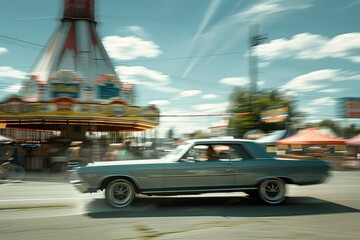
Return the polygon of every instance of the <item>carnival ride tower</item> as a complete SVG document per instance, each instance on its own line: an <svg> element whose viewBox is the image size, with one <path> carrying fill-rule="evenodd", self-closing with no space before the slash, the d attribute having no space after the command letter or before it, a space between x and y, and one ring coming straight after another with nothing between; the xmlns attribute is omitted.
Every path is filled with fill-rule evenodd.
<svg viewBox="0 0 360 240"><path fill-rule="evenodd" d="M113 66L103 45L96 31L96 22L94 16L94 0L64 0L64 10L60 25L44 50L43 50L30 72L31 77L35 77L37 81L47 83L57 76L57 74L72 71L77 74L75 81L82 81L83 87L75 98L90 100L102 100L101 96L91 93L92 88L95 80L100 80L97 78L106 76L112 79L114 83L122 84L117 77ZM46 95L34 92L33 89L24 88L21 95L26 98L47 99L54 97L49 90ZM64 92L57 95L64 95ZM113 98L118 97L114 94ZM29 80L25 85L31 82Z"/></svg>
<svg viewBox="0 0 360 240"><path fill-rule="evenodd" d="M133 86L122 82L117 76L109 57L96 31L95 10L94 0L64 0L64 9L61 23L33 66L27 77L24 81L17 97L11 97L0 104L0 123L8 128L62 131L66 137L83 139L86 131L141 131L155 128L158 124L159 112L155 106L139 107L133 105L134 99Z"/></svg>

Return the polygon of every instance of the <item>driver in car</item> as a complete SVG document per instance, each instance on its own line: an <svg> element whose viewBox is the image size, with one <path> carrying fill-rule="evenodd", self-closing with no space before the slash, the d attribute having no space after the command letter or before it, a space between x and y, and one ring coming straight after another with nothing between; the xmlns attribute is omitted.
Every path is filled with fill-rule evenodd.
<svg viewBox="0 0 360 240"><path fill-rule="evenodd" d="M206 151L207 161L217 161L218 159L216 152L212 146L209 146Z"/></svg>

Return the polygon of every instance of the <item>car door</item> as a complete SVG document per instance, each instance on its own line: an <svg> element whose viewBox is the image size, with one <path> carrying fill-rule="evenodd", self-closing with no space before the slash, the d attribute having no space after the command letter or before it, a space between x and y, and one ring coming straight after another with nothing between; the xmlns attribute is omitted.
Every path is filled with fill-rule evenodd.
<svg viewBox="0 0 360 240"><path fill-rule="evenodd" d="M176 164L170 165L165 169L164 184L166 189L183 189L187 190L208 189L228 188L234 186L236 182L236 177L235 170L230 161L223 161L220 159L209 161L208 162L205 155L208 145L199 144L192 147Z"/></svg>
<svg viewBox="0 0 360 240"><path fill-rule="evenodd" d="M253 187L256 181L262 173L266 171L267 166L266 162L262 159L257 159L253 154L248 151L241 144L237 144L233 146L236 153L236 158L235 156L232 160L231 166L233 167L236 178L236 186L241 187L239 188Z"/></svg>

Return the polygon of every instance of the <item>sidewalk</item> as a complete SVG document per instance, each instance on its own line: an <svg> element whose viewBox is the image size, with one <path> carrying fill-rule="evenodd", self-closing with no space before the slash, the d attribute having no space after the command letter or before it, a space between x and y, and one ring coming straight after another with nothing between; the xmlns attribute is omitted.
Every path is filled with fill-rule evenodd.
<svg viewBox="0 0 360 240"><path fill-rule="evenodd" d="M16 210L23 209L21 210L42 209L46 210L53 209L72 209L83 196L75 190L67 178L69 178L68 174L62 173L26 172L26 175L22 181L0 180L0 190L2 193L0 199L0 211L5 210Z"/></svg>
<svg viewBox="0 0 360 240"><path fill-rule="evenodd" d="M29 181L48 182L69 182L69 174L67 173L46 172L27 171L23 181Z"/></svg>

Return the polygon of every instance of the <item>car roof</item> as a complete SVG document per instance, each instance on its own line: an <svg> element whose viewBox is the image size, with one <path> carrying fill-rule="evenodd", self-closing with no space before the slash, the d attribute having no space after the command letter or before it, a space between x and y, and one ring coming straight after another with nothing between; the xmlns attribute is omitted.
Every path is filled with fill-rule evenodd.
<svg viewBox="0 0 360 240"><path fill-rule="evenodd" d="M231 139L217 138L213 138L211 139L195 139L186 141L187 143L192 144L219 144L240 144L244 145L247 150L249 154L256 158L266 158L268 159L273 158L270 154L265 151L262 147L252 140L242 139Z"/></svg>

